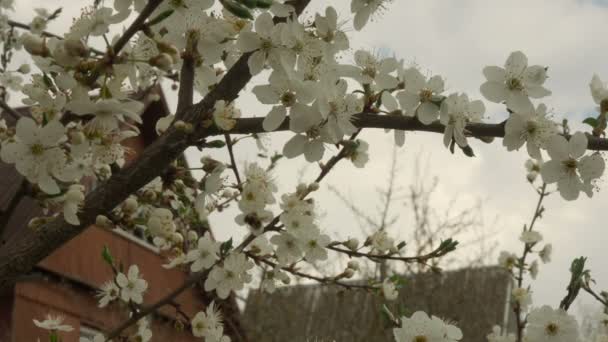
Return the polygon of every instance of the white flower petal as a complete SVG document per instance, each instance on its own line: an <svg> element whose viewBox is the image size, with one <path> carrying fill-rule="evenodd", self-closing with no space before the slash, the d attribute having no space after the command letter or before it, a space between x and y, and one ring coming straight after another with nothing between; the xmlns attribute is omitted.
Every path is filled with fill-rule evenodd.
<svg viewBox="0 0 608 342"><path fill-rule="evenodd" d="M276 130L284 121L286 116L286 108L282 106L276 106L272 108L272 109L264 119L263 126L264 130L268 132Z"/></svg>

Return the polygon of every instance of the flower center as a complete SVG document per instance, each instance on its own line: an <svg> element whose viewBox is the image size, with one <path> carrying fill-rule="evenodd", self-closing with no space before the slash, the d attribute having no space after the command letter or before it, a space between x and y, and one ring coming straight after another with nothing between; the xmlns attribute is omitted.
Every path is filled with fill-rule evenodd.
<svg viewBox="0 0 608 342"><path fill-rule="evenodd" d="M294 93L289 91L287 91L281 96L281 100L282 104L286 107L290 107L294 105L296 101L296 97Z"/></svg>
<svg viewBox="0 0 608 342"><path fill-rule="evenodd" d="M526 132L530 135L534 134L536 132L537 128L537 127L536 123L532 121L528 121L527 124L526 128Z"/></svg>
<svg viewBox="0 0 608 342"><path fill-rule="evenodd" d="M262 41L261 48L262 50L266 51L270 50L273 46L272 42L271 41L267 39L263 39Z"/></svg>
<svg viewBox="0 0 608 342"><path fill-rule="evenodd" d="M520 79L516 78L512 78L507 81L507 85L508 89L513 90L522 90L524 89L523 84Z"/></svg>
<svg viewBox="0 0 608 342"><path fill-rule="evenodd" d="M432 95L432 91L428 89L424 89L420 91L420 101L423 102L429 102L431 99Z"/></svg>
<svg viewBox="0 0 608 342"><path fill-rule="evenodd" d="M545 328L546 333L550 336L555 336L558 334L559 328L555 323L549 323Z"/></svg>
<svg viewBox="0 0 608 342"><path fill-rule="evenodd" d="M31 144L30 150L33 155L38 156L42 155L44 152L44 146L40 144L33 144L32 146Z"/></svg>
<svg viewBox="0 0 608 342"><path fill-rule="evenodd" d="M363 75L368 76L373 79L376 76L377 72L376 68L372 66L368 66L364 68L362 72Z"/></svg>
<svg viewBox="0 0 608 342"><path fill-rule="evenodd" d="M415 336L412 342L428 342L428 340L426 336L418 335L420 336Z"/></svg>
<svg viewBox="0 0 608 342"><path fill-rule="evenodd" d="M571 158L563 162L563 164L565 168L566 168L568 172L573 172L576 170L577 166L577 162L575 159Z"/></svg>

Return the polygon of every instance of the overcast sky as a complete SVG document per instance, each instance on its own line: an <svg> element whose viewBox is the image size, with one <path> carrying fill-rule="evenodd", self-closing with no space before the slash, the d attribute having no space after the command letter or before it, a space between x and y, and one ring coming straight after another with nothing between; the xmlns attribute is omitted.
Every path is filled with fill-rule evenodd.
<svg viewBox="0 0 608 342"><path fill-rule="evenodd" d="M382 51L420 65L427 74L439 74L446 77L448 92L467 92L473 99L481 98L478 88L484 80L481 70L486 65L502 65L511 51L520 50L527 54L530 64L548 65L550 79L545 83L554 95L543 100L558 119L568 118L575 129L586 113L592 113L594 106L587 86L594 72L608 81L608 28L605 24L608 17L608 1L546 0L497 1L481 0L438 0L414 1L396 0L359 34L350 29L351 47ZM499 141L489 145L476 140L470 141L478 157L468 159L460 154L453 155L443 148L441 135L429 133L408 133L405 146L398 151L402 171L398 176L401 186L408 186L412 175L412 164L421 151L429 158L430 174L440 178L436 208L444 208L448 200L457 196L462 207L481 199L488 230L496 230L500 248L520 253L522 248L518 236L523 224L529 222L537 197L525 179L525 151L508 154ZM568 269L572 259L581 255L590 257L588 264L601 289L608 288L605 245L608 233L600 215L608 202L608 189L603 189L590 200L584 196L576 202L565 202L557 195L550 196L545 205L547 213L537 226L547 241L553 243L555 253L551 264L541 266L539 278L533 286L535 304L557 305L564 294L569 275ZM364 170L356 169L348 161L341 164L328 176L327 181L353 196L358 205L375 209L375 187L384 184L391 154L391 136L378 131L363 131L360 137L371 142L371 161ZM357 222L344 206L324 185L323 192L317 199L324 213L323 228L336 237L358 236ZM60 34L79 11L82 1L66 0L17 0L17 19L27 22L32 18L31 9L40 6L52 8L63 6L65 15L50 28ZM294 189L298 177L294 176L305 164L299 159L282 163L276 177L283 191ZM238 101L246 116L263 115L268 109L255 103L254 98L245 92ZM221 237L230 236L237 227L229 220L213 217L215 232ZM486 102L488 122L504 121L505 112L500 106ZM236 153L240 161L255 161L254 149L246 147ZM348 19L349 0L331 1L337 7L342 19ZM393 234L404 238L408 236L408 211L403 212L403 226ZM273 141L273 148L278 149L290 134L279 134ZM317 171L313 165L304 173L306 181L312 179ZM312 0L311 9L318 10L328 1ZM193 162L200 157L191 150L188 155ZM169 97L174 103L175 93L168 90Z"/></svg>

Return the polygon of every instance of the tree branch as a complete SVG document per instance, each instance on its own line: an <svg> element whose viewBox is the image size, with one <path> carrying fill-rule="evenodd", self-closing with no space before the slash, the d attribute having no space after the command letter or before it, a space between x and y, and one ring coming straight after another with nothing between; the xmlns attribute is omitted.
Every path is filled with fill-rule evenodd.
<svg viewBox="0 0 608 342"><path fill-rule="evenodd" d="M356 127L361 128L371 128L394 129L409 131L417 131L439 133L443 133L446 127L437 120L429 125L423 124L415 118L402 116L382 115L367 113L355 114L353 122ZM495 124L487 123L472 123L467 125L468 136L478 138L503 138L505 134L504 126L505 122ZM269 133L264 131L262 125L263 117L257 117L253 118L241 118L236 120L236 126L228 133L236 134ZM608 150L608 139L587 135L589 150ZM289 130L289 118L288 118L274 131L285 131ZM208 136L225 134L225 131L220 131L215 128L211 128L207 133Z"/></svg>
<svg viewBox="0 0 608 342"><path fill-rule="evenodd" d="M18 112L8 105L5 101L1 100L0 101L0 108L4 109L3 110L3 112L5 112L12 116L15 120L19 120L21 117L21 116Z"/></svg>

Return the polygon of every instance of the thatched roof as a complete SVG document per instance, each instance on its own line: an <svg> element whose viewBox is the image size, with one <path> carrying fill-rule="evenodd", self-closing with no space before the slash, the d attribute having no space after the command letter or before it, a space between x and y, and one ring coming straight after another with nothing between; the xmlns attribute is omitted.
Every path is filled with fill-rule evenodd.
<svg viewBox="0 0 608 342"><path fill-rule="evenodd" d="M487 342L485 337L495 324L512 326L513 316L508 305L511 285L511 279L508 273L497 267L482 267L484 268L465 269L437 274L428 273L411 276L400 292L399 300L392 302L387 302L375 295L359 291L345 291L334 286L302 285L279 288L273 295L254 290L249 295L243 318L246 330L252 341L266 342L345 341L360 342L381 341L393 341L391 330L386 327L386 319L380 314L382 305L386 303L393 313L410 314L420 309L459 325L465 335L464 342Z"/></svg>

